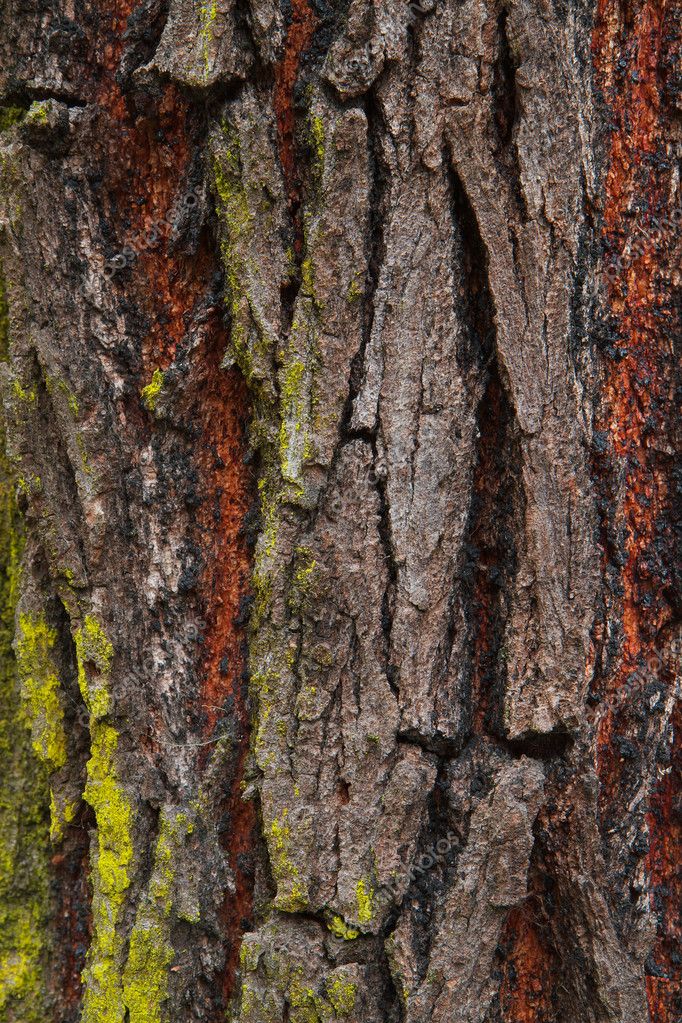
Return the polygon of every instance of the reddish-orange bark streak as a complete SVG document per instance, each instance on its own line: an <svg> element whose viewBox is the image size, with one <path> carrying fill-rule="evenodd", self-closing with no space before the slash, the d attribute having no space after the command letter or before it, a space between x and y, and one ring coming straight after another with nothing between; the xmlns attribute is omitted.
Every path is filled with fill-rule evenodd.
<svg viewBox="0 0 682 1023"><path fill-rule="evenodd" d="M318 20L313 12L308 0L293 0L291 20L288 27L283 59L277 65L275 73L274 104L278 126L280 159L284 175L286 191L295 227L294 247L297 255L301 256L303 243L300 221L301 185L296 169L296 142L295 135L296 119L294 94L302 57L310 47Z"/></svg>
<svg viewBox="0 0 682 1023"><path fill-rule="evenodd" d="M202 551L207 562L202 586L207 595L203 693L207 731L211 732L221 711L219 704L227 698L240 700L240 686L245 667L243 627L234 625L249 587L250 560L241 525L250 503L250 477L242 456L246 448L245 429L248 407L246 384L236 372L221 370L220 364L226 344L216 314L211 325L206 350L201 354L206 370L200 382L203 433L198 454L203 490L210 498L202 503L198 515Z"/></svg>
<svg viewBox="0 0 682 1023"><path fill-rule="evenodd" d="M249 746L249 715L244 626L239 615L250 584L250 556L241 526L252 496L250 475L242 457L246 447L245 429L249 406L245 380L235 371L220 370L220 362L225 348L217 313L208 327L206 350L201 354L205 371L200 381L203 434L199 454L202 488L207 497L197 515L206 567L200 588L206 595L204 650L201 696L207 737L220 728L220 717L228 718L233 728L231 755L234 760L231 787L220 809L228 821L225 842L236 890L225 898L222 914L226 937L226 964L220 980L225 1004L231 996L238 963L240 937L251 921L253 900L251 857L256 837L257 820L253 802L242 801L241 781Z"/></svg>
<svg viewBox="0 0 682 1023"><path fill-rule="evenodd" d="M623 9L613 0L600 0L593 42L593 56L597 75L614 121L610 150L602 231L611 268L607 305L618 328L621 359L609 364L603 395L603 413L599 427L610 437L611 458L626 471L615 515L626 527L622 573L622 644L619 664L605 684L606 707L598 727L598 769L602 785L601 806L605 815L618 794L623 762L613 738L626 719L628 704L616 713L612 699L646 657L655 665L662 665L654 644L672 615L665 598L661 564L652 555L669 511L669 494L659 458L647 438L653 434L666 434L666 421L674 412L670 344L673 323L669 295L664 281L666 232L659 232L651 214L664 215L670 188L670 164L665 162L666 125L661 68L669 41L671 6L666 0L634 4ZM668 778L662 779L649 820L651 840L648 864L652 885L679 895L679 876L670 845L679 840L667 796ZM648 978L651 1023L673 1023L672 994L675 970L669 955L670 917L666 910L661 916L655 960L668 974L668 978ZM654 676L666 682L666 671L653 669ZM653 221L654 238L646 231Z"/></svg>
<svg viewBox="0 0 682 1023"><path fill-rule="evenodd" d="M502 980L500 988L500 1015L504 1023L552 1023L556 1017L551 998L555 980L556 965L552 950L542 939L541 932L535 917L535 903L532 897L510 912L500 939L500 946L505 952L502 968Z"/></svg>
<svg viewBox="0 0 682 1023"><path fill-rule="evenodd" d="M639 257L627 256L628 243L638 240L638 226L631 223L631 211L639 184L653 207L663 188L663 181L642 173L647 155L655 159L663 140L657 72L662 42L664 3L642 5L630 33L632 53L623 87L617 89L613 111L620 115L620 127L613 132L604 211L604 233L615 255L617 272L609 290L609 308L620 324L625 356L610 367L603 400L608 413L603 424L610 437L614 457L627 461L629 468L623 501L623 516L629 528L627 563L623 573L624 670L632 670L651 636L664 622L641 613L642 581L647 575L642 556L652 540L655 521L667 499L665 481L652 465L644 435L648 417L653 416L659 426L669 399L670 380L665 374L668 352L657 309L660 304L656 279L661 256L653 242L641 241L644 250ZM610 3L604 5L595 38L597 65L606 69L606 91L613 82L614 64L623 51L618 47L616 13ZM654 589L657 580L651 580L646 588Z"/></svg>
<svg viewBox="0 0 682 1023"><path fill-rule="evenodd" d="M643 591L655 593L657 580L649 577L643 556L653 539L656 520L665 507L668 495L665 481L652 460L646 436L650 416L660 428L670 403L670 381L667 372L669 353L661 322L667 311L661 309L656 277L661 258L653 241L643 241L644 252L635 258L627 255L628 243L637 239L637 227L631 224L630 213L638 186L647 187L644 193L653 207L663 187L662 181L642 172L646 156L655 157L662 144L660 106L656 81L665 3L642 5L631 31L633 58L624 85L614 96L614 111L619 116L619 128L613 133L604 212L604 234L615 257L616 273L609 289L609 308L619 324L624 357L610 365L604 392L605 415L602 424L610 438L613 456L627 465L627 480L623 490L622 515L628 527L626 545L627 561L623 571L623 667L620 675L611 680L612 689L622 684L622 676L633 669L655 633L664 623L665 607L642 612ZM615 62L622 51L618 48L616 15L609 0L602 10L594 45L597 68L603 68L607 94L613 79Z"/></svg>

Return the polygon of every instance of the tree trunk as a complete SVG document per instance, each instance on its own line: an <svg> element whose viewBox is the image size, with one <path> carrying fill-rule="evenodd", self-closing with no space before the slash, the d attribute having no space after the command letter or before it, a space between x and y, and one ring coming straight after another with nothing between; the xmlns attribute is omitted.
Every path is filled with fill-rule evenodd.
<svg viewBox="0 0 682 1023"><path fill-rule="evenodd" d="M315 0L4 0L0 33L0 328L3 404L0 752L0 1019L9 1023L331 1023L675 1023L681 1015L680 606L674 499L681 489L674 291L680 247L678 28L673 0L353 0L334 6Z"/></svg>

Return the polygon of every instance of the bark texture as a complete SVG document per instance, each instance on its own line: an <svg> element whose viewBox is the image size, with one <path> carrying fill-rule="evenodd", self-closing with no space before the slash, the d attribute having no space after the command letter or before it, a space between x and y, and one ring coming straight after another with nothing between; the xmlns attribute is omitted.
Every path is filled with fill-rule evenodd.
<svg viewBox="0 0 682 1023"><path fill-rule="evenodd" d="M9 1023L157 1023L676 1023L682 1014L680 741L679 432L679 11L670 0L393 0L98 0L3 0L0 30L0 331L4 412L0 499L0 1019Z"/></svg>

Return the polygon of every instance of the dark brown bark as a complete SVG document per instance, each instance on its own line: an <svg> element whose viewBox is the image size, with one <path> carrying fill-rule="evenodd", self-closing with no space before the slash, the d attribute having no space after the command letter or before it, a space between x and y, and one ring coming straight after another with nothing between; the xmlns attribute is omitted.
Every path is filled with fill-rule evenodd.
<svg viewBox="0 0 682 1023"><path fill-rule="evenodd" d="M232 1020L239 1023L676 1023L682 1012L680 838L679 375L679 26L674 5L476 0L353 0L330 9L319 0L273 0L5 1L0 30L0 312L3 402L0 754L0 1019L13 1023L148 1023Z"/></svg>

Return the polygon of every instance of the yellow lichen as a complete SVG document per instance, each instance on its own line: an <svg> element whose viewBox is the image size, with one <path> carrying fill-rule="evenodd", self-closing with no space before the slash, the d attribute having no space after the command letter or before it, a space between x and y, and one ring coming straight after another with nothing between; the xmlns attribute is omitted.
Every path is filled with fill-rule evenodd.
<svg viewBox="0 0 682 1023"><path fill-rule="evenodd" d="M19 491L28 498L31 498L39 494L42 490L42 482L40 476L34 475L28 478L21 476L18 477L17 484Z"/></svg>
<svg viewBox="0 0 682 1023"><path fill-rule="evenodd" d="M13 380L12 388L14 396L21 402L34 403L37 399L37 388L34 384L30 390L26 390L18 379Z"/></svg>
<svg viewBox="0 0 682 1023"><path fill-rule="evenodd" d="M94 933L84 973L84 991L82 1023L122 1023L124 1016L122 962L125 944L119 925L130 880L129 872L134 854L132 835L133 808L121 783L116 763L119 736L113 727L102 720L109 711L110 701L108 686L114 651L99 622L93 615L87 615L75 635L79 686L90 715L91 755L87 767L87 781L84 798L94 810L97 829L96 847L92 865L93 898L92 903Z"/></svg>
<svg viewBox="0 0 682 1023"><path fill-rule="evenodd" d="M132 828L133 814L131 805L120 783L115 764L118 737L114 728L93 718L91 722L91 757L87 766L87 781L84 797L94 810L97 827L97 841L92 870L93 896L92 905L94 933L83 978L85 987L81 1023L122 1023L124 1016L122 969L124 940L118 926L126 893L130 883L129 870L133 860Z"/></svg>
<svg viewBox="0 0 682 1023"><path fill-rule="evenodd" d="M301 291L302 295L311 300L317 304L315 293L314 274L314 269L312 259L308 257L301 262Z"/></svg>
<svg viewBox="0 0 682 1023"><path fill-rule="evenodd" d="M24 116L26 112L23 108L0 106L0 134L12 126L20 121Z"/></svg>
<svg viewBox="0 0 682 1023"><path fill-rule="evenodd" d="M62 380L56 380L51 376L46 373L45 378L46 387L50 395L54 395L56 391L60 392L66 399L69 408L74 417L77 418L79 414L79 404L77 398L70 390L67 384Z"/></svg>
<svg viewBox="0 0 682 1023"><path fill-rule="evenodd" d="M54 791L50 791L50 838L53 843L58 843L63 839L66 826L71 823L75 819L78 808L78 801L65 799L56 796Z"/></svg>
<svg viewBox="0 0 682 1023"><path fill-rule="evenodd" d="M288 822L288 809L284 807L281 818L274 818L270 826L270 851L275 877L278 883L278 888L275 904L278 909L287 912L296 912L304 910L308 907L308 887L300 882L298 869L290 858L290 828Z"/></svg>
<svg viewBox="0 0 682 1023"><path fill-rule="evenodd" d="M353 303L357 301L362 297L364 293L358 282L357 277L354 276L348 288L347 295L347 300L349 303Z"/></svg>
<svg viewBox="0 0 682 1023"><path fill-rule="evenodd" d="M319 184L324 171L325 155L325 135L324 124L321 118L316 115L312 115L310 121L310 131L311 141L314 153L314 172Z"/></svg>
<svg viewBox="0 0 682 1023"><path fill-rule="evenodd" d="M118 736L114 727L101 723L95 723L91 754L87 767L87 781L84 796L95 812L98 829L98 870L102 891L115 899L125 891L129 884L128 867L132 861L133 851L131 834L132 808L119 783L114 763L114 757L118 744Z"/></svg>
<svg viewBox="0 0 682 1023"><path fill-rule="evenodd" d="M354 1011L357 991L357 985L353 982L347 980L340 976L337 976L327 984L327 995L337 1017L342 1017L350 1015Z"/></svg>
<svg viewBox="0 0 682 1023"><path fill-rule="evenodd" d="M287 943L279 944L277 923L273 921L268 926L269 934L264 947L257 941L257 935L246 935L241 956L242 967L248 974L258 970L268 983L264 996L246 980L242 983L240 1022L245 1023L262 1023L281 1018L281 1003L287 1007L286 1018L293 1023L327 1023L348 1017L355 1008L357 985L351 978L349 968L341 967L328 976L319 978L311 976L310 965L287 950Z"/></svg>
<svg viewBox="0 0 682 1023"><path fill-rule="evenodd" d="M202 45L203 69L205 78L207 78L210 70L210 45L213 38L213 34L212 29L217 17L218 10L217 5L217 0L201 0L200 9L200 37Z"/></svg>
<svg viewBox="0 0 682 1023"><path fill-rule="evenodd" d="M161 369L158 368L154 370L150 383L143 387L140 393L141 399L147 410L153 413L156 411L159 396L163 388L164 380L164 375Z"/></svg>
<svg viewBox="0 0 682 1023"><path fill-rule="evenodd" d="M105 716L109 709L110 701L108 686L108 679L114 654L113 647L107 638L100 624L93 615L86 615L82 626L76 630L75 639L79 688L88 709L93 718L98 720ZM87 665L91 665L96 669L96 673L89 676Z"/></svg>
<svg viewBox="0 0 682 1023"><path fill-rule="evenodd" d="M369 882L362 879L357 883L356 889L357 909L357 919L362 924L367 924L371 922L374 912L373 904L374 898L374 890Z"/></svg>
<svg viewBox="0 0 682 1023"><path fill-rule="evenodd" d="M340 939L347 940L355 940L359 935L359 931L351 927L344 921L342 917L337 915L333 917L327 926L334 936Z"/></svg>
<svg viewBox="0 0 682 1023"><path fill-rule="evenodd" d="M257 968L262 952L262 948L255 935L251 934L247 934L244 938L240 950L240 964L242 969L247 972L254 972Z"/></svg>
<svg viewBox="0 0 682 1023"><path fill-rule="evenodd" d="M46 126L48 122L49 101L45 100L43 101L34 101L29 108L25 116L25 123L35 125Z"/></svg>
<svg viewBox="0 0 682 1023"><path fill-rule="evenodd" d="M76 435L76 445L78 449L78 453L80 458L81 468L83 472L86 476L93 476L93 470L90 464L86 445L83 437L80 433Z"/></svg>
<svg viewBox="0 0 682 1023"><path fill-rule="evenodd" d="M168 971L175 955L170 940L170 919L173 906L174 859L182 842L193 830L193 822L186 813L165 810L161 813L159 834L156 845L153 870L148 890L138 909L130 941L128 957L123 976L123 1003L128 1012L128 1023L162 1023L166 1017L164 1005L168 997Z"/></svg>
<svg viewBox="0 0 682 1023"><path fill-rule="evenodd" d="M128 1017L129 1023L162 1023L162 1007L168 996L168 969L173 960L173 952L167 941L167 935L159 924L136 924L131 936L128 961L126 967L126 985L124 989L124 1003L129 1013Z"/></svg>
<svg viewBox="0 0 682 1023"><path fill-rule="evenodd" d="M21 704L13 646L15 611L18 599L20 562L23 544L21 523L16 506L14 484L6 451L5 425L0 415L0 760L2 767L0 774L0 1019L34 1023L44 1023L48 1016L43 969L48 948L49 886L47 866L49 855L49 789L45 768L35 754ZM0 359L6 360L9 346L9 315L4 282L0 266Z"/></svg>
<svg viewBox="0 0 682 1023"><path fill-rule="evenodd" d="M280 460L282 476L289 482L298 483L300 474L301 451L304 441L303 435L306 404L306 394L304 385L306 368L302 360L296 356L287 361L281 377L282 381L280 396L281 419L280 434Z"/></svg>
<svg viewBox="0 0 682 1023"><path fill-rule="evenodd" d="M320 359L317 341L318 323L322 307L315 295L313 259L309 255L301 262L301 316L293 320L287 346L279 352L281 367L279 374L280 391L279 400L279 468L290 497L303 495L303 469L314 457L313 425L317 400L315 390L315 375Z"/></svg>
<svg viewBox="0 0 682 1023"><path fill-rule="evenodd" d="M238 366L249 385L259 394L268 375L272 341L259 311L258 304L252 297L251 280L258 270L247 257L246 252L254 218L242 177L240 146L238 134L228 123L222 123L219 150L213 164L213 179L217 201L216 206L221 226L221 253L225 274L225 300L230 312L230 349L225 358L224 365L228 369L233 363Z"/></svg>
<svg viewBox="0 0 682 1023"><path fill-rule="evenodd" d="M292 613L300 613L310 603L310 599L314 574L317 567L317 562L309 548L298 546L296 550L296 559L287 596L287 602L289 609Z"/></svg>
<svg viewBox="0 0 682 1023"><path fill-rule="evenodd" d="M63 724L64 713L60 693L60 684L53 656L57 632L49 626L42 615L21 614L19 618L19 630L16 644L18 668L25 708L31 727L35 752L50 770L57 770L66 763L66 737Z"/></svg>
<svg viewBox="0 0 682 1023"><path fill-rule="evenodd" d="M315 992L312 987L301 983L297 976L289 982L288 1001L291 1008L290 1018L293 1023L320 1023L325 1008L324 1001ZM302 969L297 972L302 973Z"/></svg>

